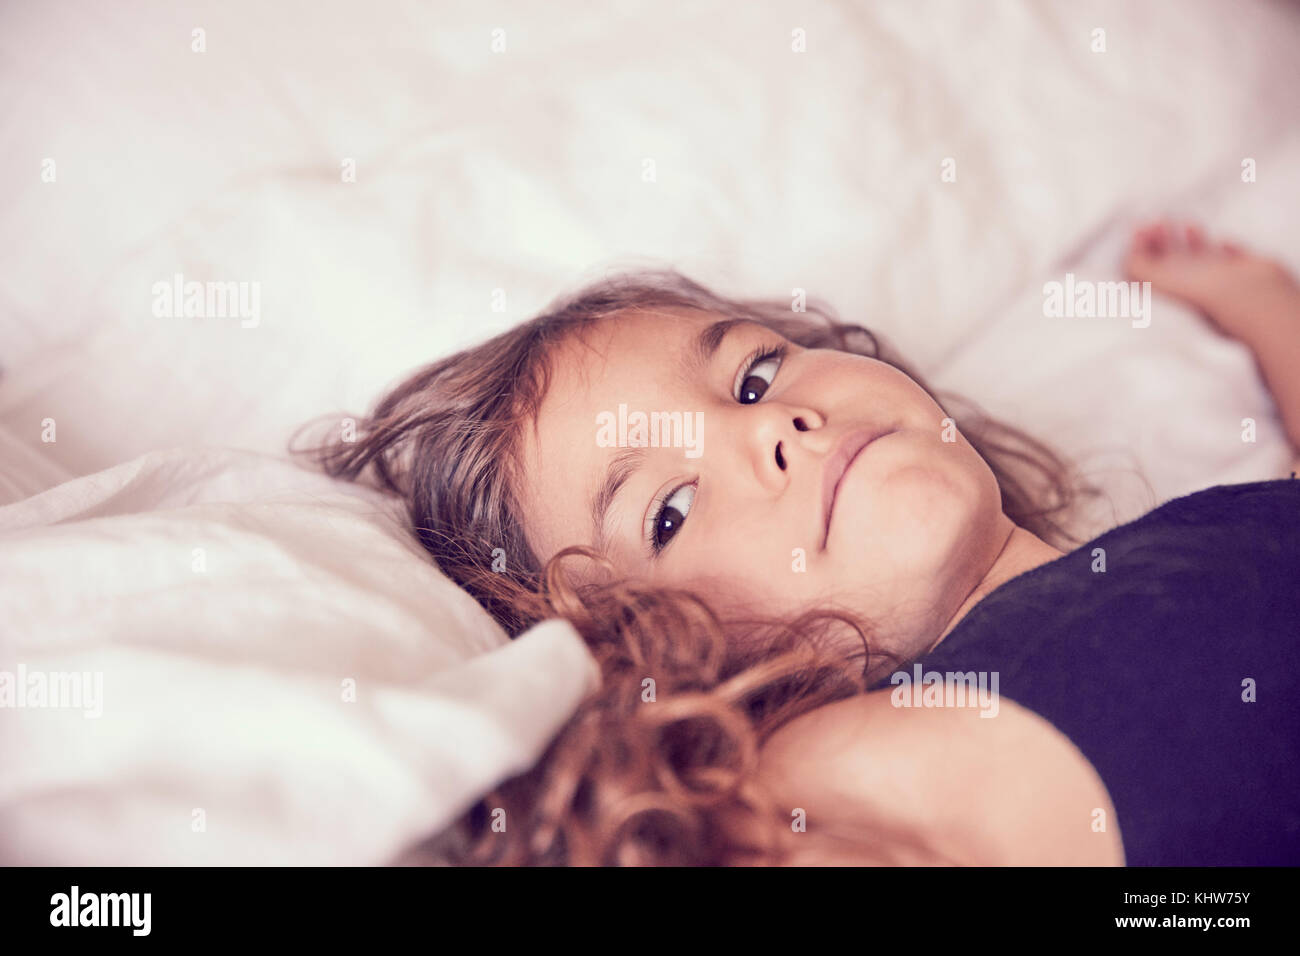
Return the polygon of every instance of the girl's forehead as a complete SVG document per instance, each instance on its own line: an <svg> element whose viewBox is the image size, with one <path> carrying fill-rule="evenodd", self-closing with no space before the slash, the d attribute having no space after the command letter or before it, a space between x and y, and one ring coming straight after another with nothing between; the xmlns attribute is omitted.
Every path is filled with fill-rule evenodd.
<svg viewBox="0 0 1300 956"><path fill-rule="evenodd" d="M693 329L719 318L714 313L680 308L641 308L612 314L569 336L564 345L581 352L640 342L646 339L662 341L688 335Z"/></svg>
<svg viewBox="0 0 1300 956"><path fill-rule="evenodd" d="M696 329L718 318L715 314L693 310L656 308L622 312L605 318L559 341L552 350L547 387L531 417L531 427L524 429L523 452L529 468L552 466L569 449L566 459L576 469L586 460L585 448L574 447L579 443L594 445L597 433L596 414L605 410L617 413L619 401L632 405L649 401L672 387L677 378L676 368Z"/></svg>
<svg viewBox="0 0 1300 956"><path fill-rule="evenodd" d="M666 370L679 361L692 333L701 326L717 319L714 313L683 309L654 308L623 311L604 318L568 336L556 345L550 357L551 381L547 393L593 392L605 384L617 388L621 379L630 383L629 373L656 368ZM549 394L541 397L541 407L547 406Z"/></svg>

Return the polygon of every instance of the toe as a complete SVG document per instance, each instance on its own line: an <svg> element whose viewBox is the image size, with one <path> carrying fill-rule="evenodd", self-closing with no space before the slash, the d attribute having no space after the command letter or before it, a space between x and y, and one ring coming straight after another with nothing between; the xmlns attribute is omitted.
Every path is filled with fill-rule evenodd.
<svg viewBox="0 0 1300 956"><path fill-rule="evenodd" d="M1131 244L1131 252L1135 254L1151 254L1155 227L1149 225L1138 228L1134 231Z"/></svg>
<svg viewBox="0 0 1300 956"><path fill-rule="evenodd" d="M1160 256L1170 250L1172 237L1168 222L1161 221L1153 230L1149 246L1151 255Z"/></svg>

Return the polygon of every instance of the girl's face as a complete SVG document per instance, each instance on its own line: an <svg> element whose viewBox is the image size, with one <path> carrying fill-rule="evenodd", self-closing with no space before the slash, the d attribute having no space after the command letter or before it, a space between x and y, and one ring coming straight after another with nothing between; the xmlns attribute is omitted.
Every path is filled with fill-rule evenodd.
<svg viewBox="0 0 1300 956"><path fill-rule="evenodd" d="M690 587L711 600L718 611L788 615L829 604L853 609L877 625L876 640L891 650L920 653L936 641L995 560L1015 527L1002 512L998 482L984 460L954 427L944 427L945 412L909 376L878 360L834 350L802 348L756 323L685 310L619 314L560 346L550 389L523 441L524 486L521 491L528 541L543 562L561 548L580 543L602 550L622 574L645 582ZM683 427L660 429L673 415ZM630 447L642 437L658 447ZM650 427L637 434L638 412ZM861 446L845 471L842 463Z"/></svg>

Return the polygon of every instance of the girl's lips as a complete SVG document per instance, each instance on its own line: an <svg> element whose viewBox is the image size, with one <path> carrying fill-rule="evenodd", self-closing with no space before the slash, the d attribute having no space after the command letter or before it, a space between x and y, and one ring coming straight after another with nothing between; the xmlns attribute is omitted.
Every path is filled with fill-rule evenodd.
<svg viewBox="0 0 1300 956"><path fill-rule="evenodd" d="M891 433L892 429L885 427L855 429L846 434L827 458L823 480L823 504L825 533L821 547L825 549L829 535L829 529L833 508L839 485L848 468L864 448L879 438Z"/></svg>

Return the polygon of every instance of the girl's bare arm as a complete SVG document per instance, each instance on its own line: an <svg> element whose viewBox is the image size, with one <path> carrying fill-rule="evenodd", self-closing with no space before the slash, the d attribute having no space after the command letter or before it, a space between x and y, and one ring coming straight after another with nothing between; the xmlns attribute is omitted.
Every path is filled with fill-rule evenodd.
<svg viewBox="0 0 1300 956"><path fill-rule="evenodd" d="M1157 222L1136 231L1124 267L1130 278L1150 282L1155 290L1195 307L1224 334L1240 341L1253 351L1262 379L1273 397L1291 447L1293 461L1286 472L1300 472L1300 285L1281 263L1248 251L1232 242L1210 241L1197 225Z"/></svg>
<svg viewBox="0 0 1300 956"><path fill-rule="evenodd" d="M799 810L806 814L806 831L785 834L794 865L857 865L887 862L878 847L892 833L918 836L931 849L915 851L901 862L977 865L1124 865L1118 822L1106 788L1089 762L1055 726L1007 699L1000 700L996 716L984 717L976 707L895 708L888 690L843 699L795 719L771 737L761 753L760 776L797 820Z"/></svg>
<svg viewBox="0 0 1300 956"><path fill-rule="evenodd" d="M1293 460L1287 472L1300 473L1300 289L1294 289L1291 297L1280 296L1261 313L1259 323L1249 329L1249 338L1242 340L1252 349L1262 378L1274 398L1293 452Z"/></svg>

